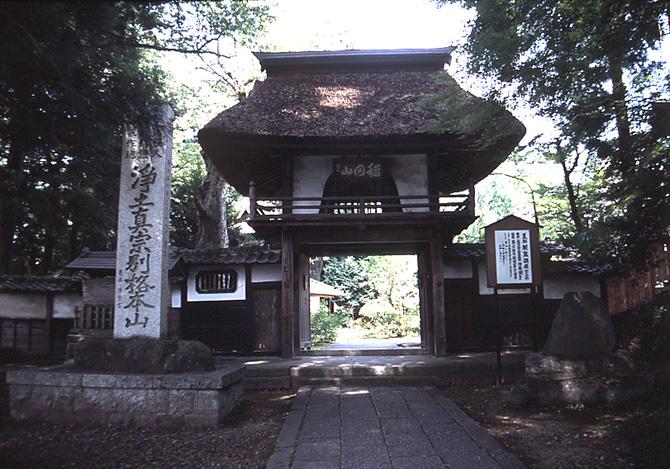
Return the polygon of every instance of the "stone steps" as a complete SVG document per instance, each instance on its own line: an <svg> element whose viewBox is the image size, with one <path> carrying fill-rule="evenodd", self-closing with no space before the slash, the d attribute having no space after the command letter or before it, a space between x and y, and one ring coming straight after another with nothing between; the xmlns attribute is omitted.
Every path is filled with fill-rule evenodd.
<svg viewBox="0 0 670 469"><path fill-rule="evenodd" d="M495 363L466 363L426 364L410 363L396 365L354 364L320 365L316 364L255 367L247 366L244 381L245 390L297 389L302 386L433 386L483 384L494 384L496 377ZM523 363L505 363L503 369L503 380L507 383L513 383L523 375Z"/></svg>

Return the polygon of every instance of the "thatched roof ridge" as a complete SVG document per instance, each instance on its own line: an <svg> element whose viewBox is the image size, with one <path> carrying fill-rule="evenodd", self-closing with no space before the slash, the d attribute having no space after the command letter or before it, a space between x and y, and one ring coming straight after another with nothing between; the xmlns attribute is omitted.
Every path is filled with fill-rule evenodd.
<svg viewBox="0 0 670 469"><path fill-rule="evenodd" d="M255 180L259 194L271 194L278 190L277 174L282 170L277 161L269 156L283 154L402 154L431 152L444 162L438 164L438 189L443 192L462 190L472 181L479 181L503 161L524 135L525 127L500 105L465 92L445 71L432 68L418 69L400 64L392 69L371 67L362 70L310 68L282 69L281 73L269 73L265 80L257 82L246 100L220 113L199 132L198 137L206 156L212 160L225 179L245 195L250 180ZM283 60L297 60L292 56Z"/></svg>
<svg viewBox="0 0 670 469"><path fill-rule="evenodd" d="M274 75L256 83L248 98L243 102L223 111L200 131L200 139L204 143L213 136L238 135L306 138L310 137L343 139L350 138L379 138L439 133L430 127L438 122L441 116L439 103L424 103L425 98L439 93L450 92L469 99L475 103L482 100L466 93L445 72L427 71L395 71L391 72L292 74ZM523 128L511 114L507 113L510 129L523 136ZM444 134L450 134L449 129L444 129Z"/></svg>

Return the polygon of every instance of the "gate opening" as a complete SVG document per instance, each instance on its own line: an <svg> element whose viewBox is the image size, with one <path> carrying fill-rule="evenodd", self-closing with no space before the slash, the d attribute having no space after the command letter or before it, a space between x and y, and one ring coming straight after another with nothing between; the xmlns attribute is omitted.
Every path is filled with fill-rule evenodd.
<svg viewBox="0 0 670 469"><path fill-rule="evenodd" d="M424 326L424 317L419 286L418 263L417 255L387 255L375 256L310 257L309 323L303 320L301 330L302 350L323 351L368 350L391 351L417 351L425 347Z"/></svg>

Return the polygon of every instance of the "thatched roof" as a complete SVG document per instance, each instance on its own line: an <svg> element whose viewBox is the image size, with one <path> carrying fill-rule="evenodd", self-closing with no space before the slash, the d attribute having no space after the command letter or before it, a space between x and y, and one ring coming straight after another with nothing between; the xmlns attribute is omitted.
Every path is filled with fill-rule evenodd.
<svg viewBox="0 0 670 469"><path fill-rule="evenodd" d="M495 168L516 145L525 132L523 125L501 107L465 92L437 63L444 63L444 49L442 62L435 62L436 52L428 56L433 62L408 62L403 69L402 57L412 57L411 53L396 57L392 67L387 63L377 63L379 56L369 55L369 67L352 71L351 57L331 57L328 64L299 67L300 61L315 60L314 55L264 58L280 71L273 73L271 67L265 80L257 82L247 100L220 113L199 132L199 140L206 154L231 184L245 194L249 180L254 179L260 192L271 193L278 190L279 164L278 156L282 154L317 154L434 152L446 164L437 170L445 176L439 187L444 192L465 188L469 179L479 180ZM359 54L354 57L359 68L367 56ZM345 60L340 71L336 67L337 61Z"/></svg>

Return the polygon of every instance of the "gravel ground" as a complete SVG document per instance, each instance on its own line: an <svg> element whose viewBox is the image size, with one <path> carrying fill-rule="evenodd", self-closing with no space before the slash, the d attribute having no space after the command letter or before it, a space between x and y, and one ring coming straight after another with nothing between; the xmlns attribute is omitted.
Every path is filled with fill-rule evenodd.
<svg viewBox="0 0 670 469"><path fill-rule="evenodd" d="M4 376L0 376L0 464L2 468L55 467L93 467L97 468L150 467L194 467L259 468L264 467L273 450L274 442L289 409L293 395L289 392L245 392L244 400L222 425L213 429L150 429L92 426L63 426L44 424L18 424L9 420L7 406L8 395Z"/></svg>

